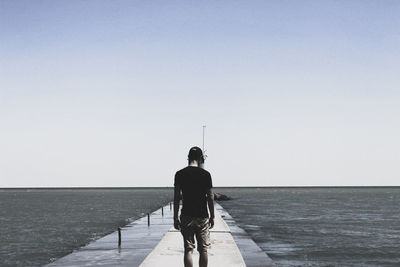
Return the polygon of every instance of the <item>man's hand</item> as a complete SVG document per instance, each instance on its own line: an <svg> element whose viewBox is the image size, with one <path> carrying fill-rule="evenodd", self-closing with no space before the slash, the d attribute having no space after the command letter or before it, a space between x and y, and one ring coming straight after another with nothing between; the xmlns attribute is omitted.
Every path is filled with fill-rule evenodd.
<svg viewBox="0 0 400 267"><path fill-rule="evenodd" d="M174 227L176 230L180 230L180 222L178 218L174 218Z"/></svg>
<svg viewBox="0 0 400 267"><path fill-rule="evenodd" d="M214 218L209 218L210 229L212 229L214 226Z"/></svg>

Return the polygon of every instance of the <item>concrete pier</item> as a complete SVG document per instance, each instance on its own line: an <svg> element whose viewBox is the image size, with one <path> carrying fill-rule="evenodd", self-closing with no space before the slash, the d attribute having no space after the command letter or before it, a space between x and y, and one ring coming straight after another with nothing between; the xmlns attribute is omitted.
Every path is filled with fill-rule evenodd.
<svg viewBox="0 0 400 267"><path fill-rule="evenodd" d="M181 234L172 227L173 223L173 212L170 204L166 206L150 214L150 224L148 227L148 218L147 216L131 223L121 229L121 245L118 247L118 231L99 239L76 251L46 266L140 266L144 267L169 266L183 266L183 242ZM209 266L253 266L275 266L271 260L256 244L247 234L244 230L237 226L232 218L221 206L216 203L215 221L215 225L210 234L212 247L209 251ZM194 266L198 266L198 252L194 251L193 256Z"/></svg>

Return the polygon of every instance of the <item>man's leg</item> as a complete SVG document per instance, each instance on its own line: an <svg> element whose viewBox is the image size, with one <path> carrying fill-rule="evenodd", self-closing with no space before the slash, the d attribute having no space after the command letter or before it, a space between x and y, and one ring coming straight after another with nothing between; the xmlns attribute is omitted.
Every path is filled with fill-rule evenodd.
<svg viewBox="0 0 400 267"><path fill-rule="evenodd" d="M187 267L193 267L192 252L194 250L189 249L185 249L184 258L184 266Z"/></svg>
<svg viewBox="0 0 400 267"><path fill-rule="evenodd" d="M208 263L208 255L207 251L203 251L199 253L200 257L199 258L199 267L207 267Z"/></svg>
<svg viewBox="0 0 400 267"><path fill-rule="evenodd" d="M196 238L198 243L199 259L199 266L202 267L207 267L208 263L208 255L207 250L210 248L211 244L210 240L209 223L208 219L203 219L199 220L198 228L196 230Z"/></svg>
<svg viewBox="0 0 400 267"><path fill-rule="evenodd" d="M195 247L194 232L194 228L190 227L187 226L191 224L192 220L190 217L185 216L181 215L181 233L183 237L184 245L184 266L187 267L192 267L193 265L192 254L193 250Z"/></svg>

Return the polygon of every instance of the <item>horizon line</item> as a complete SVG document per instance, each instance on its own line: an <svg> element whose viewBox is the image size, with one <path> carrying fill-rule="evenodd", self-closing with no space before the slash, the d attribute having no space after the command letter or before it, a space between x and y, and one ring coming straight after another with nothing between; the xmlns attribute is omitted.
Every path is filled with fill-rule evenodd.
<svg viewBox="0 0 400 267"><path fill-rule="evenodd" d="M140 186L134 187L130 186L126 187L99 187L81 186L49 187L43 186L45 187L0 187L0 190L16 190L21 189L25 190L34 189L42 190L51 189L107 189L171 189L175 187L171 186ZM400 185L395 185L391 186L385 185L349 185L339 186L335 185L329 186L317 186L311 185L309 186L218 186L212 187L216 189L219 188L223 189L224 188L400 188Z"/></svg>

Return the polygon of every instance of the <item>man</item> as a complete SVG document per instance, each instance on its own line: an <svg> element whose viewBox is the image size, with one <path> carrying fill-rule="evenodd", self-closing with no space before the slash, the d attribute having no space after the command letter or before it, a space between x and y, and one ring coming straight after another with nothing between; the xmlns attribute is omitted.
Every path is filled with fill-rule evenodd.
<svg viewBox="0 0 400 267"><path fill-rule="evenodd" d="M209 172L200 167L204 162L204 158L202 150L198 147L192 147L189 152L188 159L188 166L176 172L174 186L174 225L175 229L180 230L184 241L184 267L193 267L192 254L195 244L195 236L197 241L197 249L200 255L199 262L199 267L207 267L208 263L208 258L207 249L211 246L209 229L214 226L214 208L212 188L212 180ZM179 203L181 195L183 204L180 219L178 218L179 208ZM210 212L210 218L207 209L207 205Z"/></svg>

